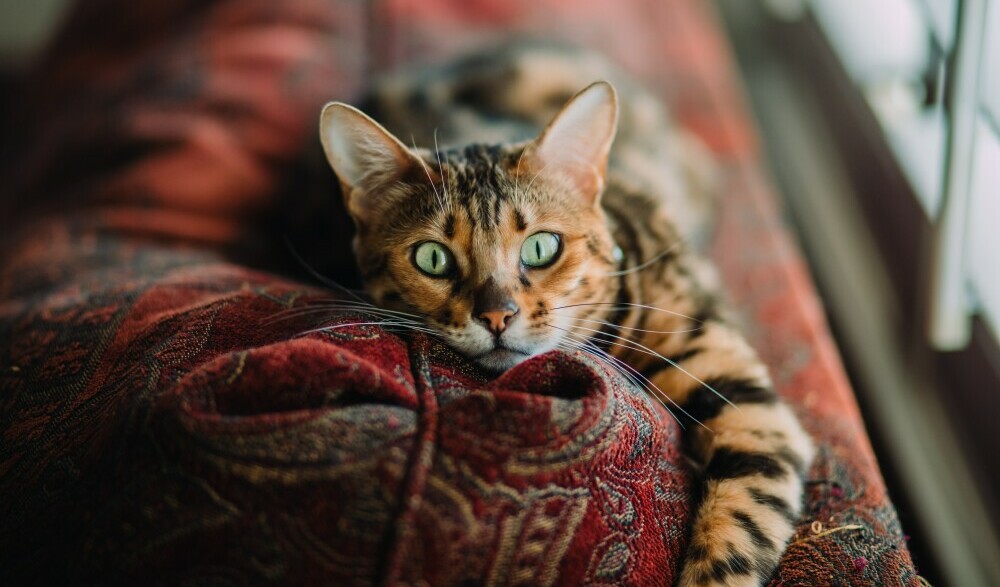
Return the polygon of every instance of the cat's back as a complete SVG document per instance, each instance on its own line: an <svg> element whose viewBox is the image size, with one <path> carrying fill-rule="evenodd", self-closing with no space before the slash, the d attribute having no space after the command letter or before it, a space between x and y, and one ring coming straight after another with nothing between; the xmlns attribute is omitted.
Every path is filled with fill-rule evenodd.
<svg viewBox="0 0 1000 587"><path fill-rule="evenodd" d="M574 46L544 41L519 41L468 53L450 61L426 66L412 66L376 80L362 108L398 137L422 147L443 149L475 143L508 144L532 139L575 93L597 80L611 81L617 91L620 105L618 132L610 157L605 205L618 208L639 196L668 211L670 218L687 241L700 246L709 236L715 200L714 168L705 148L671 121L663 104L611 60L599 53Z"/></svg>

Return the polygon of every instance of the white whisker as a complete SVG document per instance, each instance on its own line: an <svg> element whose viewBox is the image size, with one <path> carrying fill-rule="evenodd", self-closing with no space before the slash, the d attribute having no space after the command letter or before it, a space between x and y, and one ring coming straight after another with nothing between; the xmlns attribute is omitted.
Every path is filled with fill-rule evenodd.
<svg viewBox="0 0 1000 587"><path fill-rule="evenodd" d="M376 317L390 319L399 322L419 326L424 325L420 322L400 317L377 309L368 309L360 310L348 307L334 307L305 307L288 310L276 314L263 319L262 323L267 324L309 316L313 316L318 315L333 318L339 315L371 315Z"/></svg>
<svg viewBox="0 0 1000 587"><path fill-rule="evenodd" d="M520 174L519 172L522 161L525 154L528 149L528 144L522 149L517 162L515 170L515 194L519 196L524 195L520 190Z"/></svg>
<svg viewBox="0 0 1000 587"><path fill-rule="evenodd" d="M683 242L679 240L670 247L648 260L641 264L631 268L623 270L611 272L606 274L607 276L612 277L620 276L632 273L638 272L652 265L662 258L669 254Z"/></svg>
<svg viewBox="0 0 1000 587"><path fill-rule="evenodd" d="M331 287L333 287L362 302L366 303L354 292L358 290L352 290L321 274L310 265L298 254L287 235L284 237L286 246L295 258L299 264L303 266L311 275L322 283Z"/></svg>
<svg viewBox="0 0 1000 587"><path fill-rule="evenodd" d="M731 406L739 410L740 408L719 392L699 378L682 367L676 362L645 346L640 343L626 339L622 337L586 327L578 326L573 326L573 328L589 331L598 335L607 336L635 345L650 354L666 362L675 368L714 393L717 396ZM555 329L560 327L553 326ZM633 347L633 350L638 350Z"/></svg>
<svg viewBox="0 0 1000 587"><path fill-rule="evenodd" d="M636 307L661 312L688 319L699 323L703 322L690 316L677 312L656 307L638 303L618 302L593 302L591 303L583 303L554 307L550 311L579 307L605 305L612 306L609 310L621 310Z"/></svg>
<svg viewBox="0 0 1000 587"><path fill-rule="evenodd" d="M567 350L583 352L593 357L613 370L628 380L637 388L642 388L661 404L665 408L669 411L670 409L659 395L646 388L630 373L622 370L619 365L609 360L615 358L597 347L593 345L582 343L576 340L569 340L565 339L556 344L557 348ZM677 417L671 412L671 416Z"/></svg>
<svg viewBox="0 0 1000 587"><path fill-rule="evenodd" d="M344 328L360 326L378 326L390 328L393 327L403 327L404 329L427 333L436 335L437 333L429 329L417 327L408 324L388 321L370 321L368 322L358 322L342 324L338 324L312 329L299 333L299 336L304 336L315 333L323 332L327 332Z"/></svg>
<svg viewBox="0 0 1000 587"><path fill-rule="evenodd" d="M631 372L636 377L640 378L644 383L637 385L644 388L650 394L655 396L659 395L658 400L670 412L670 408L664 404L662 398L666 398L675 408L701 426L711 431L709 427L697 419L682 407L647 377L626 362L610 354L595 345L585 337L567 331L567 335L574 337L574 340L580 340L595 352L599 353L608 360ZM671 414L678 422L684 428L683 424L671 410ZM650 387L656 390L655 394Z"/></svg>
<svg viewBox="0 0 1000 587"><path fill-rule="evenodd" d="M435 155L437 159L440 173L441 175L441 181L442 189L445 195L450 201L451 197L448 191L444 176L444 170L441 159L437 136L438 132L438 128L436 126L433 134L435 149Z"/></svg>
<svg viewBox="0 0 1000 587"><path fill-rule="evenodd" d="M549 165L547 162L532 178L525 189L525 192L530 191L531 188L535 180L546 170Z"/></svg>
<svg viewBox="0 0 1000 587"><path fill-rule="evenodd" d="M311 302L310 305L314 305L318 307L341 307L353 309L363 308L370 310L375 310L400 316L409 317L418 320L423 320L424 317L416 314L383 308L366 302L358 302L350 300L332 300L327 302L321 301Z"/></svg>
<svg viewBox="0 0 1000 587"><path fill-rule="evenodd" d="M700 327L690 329L665 331L659 330L655 330L624 326L603 320L586 318L580 318L568 316L558 316L562 319L567 319L580 322L594 323L613 327L621 330L625 330L648 333L659 334L677 334L695 332L701 329Z"/></svg>
<svg viewBox="0 0 1000 587"><path fill-rule="evenodd" d="M680 406L664 392L647 378L629 365L584 339L584 342L570 341L563 341L571 348L588 354L606 365L626 379L634 386L643 390L660 404L683 429L687 429L685 425L664 400L665 398L675 408L703 427L708 428Z"/></svg>
<svg viewBox="0 0 1000 587"><path fill-rule="evenodd" d="M413 135L411 133L411 141L413 145L414 153L426 175L433 190L442 214L446 213L445 205L441 195L438 190L436 185L429 172L429 169L423 158L416 154L417 149Z"/></svg>

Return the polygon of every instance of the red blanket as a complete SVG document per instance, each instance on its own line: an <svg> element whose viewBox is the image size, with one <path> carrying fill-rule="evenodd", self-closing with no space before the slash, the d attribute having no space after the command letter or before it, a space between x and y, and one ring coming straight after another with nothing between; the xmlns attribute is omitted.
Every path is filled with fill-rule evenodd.
<svg viewBox="0 0 1000 587"><path fill-rule="evenodd" d="M679 119L710 143L727 172L728 189L713 252L755 344L821 449L809 478L806 514L772 585L916 585L918 580L805 267L779 218L741 101L730 58L711 11L701 1L432 0L428 1L240 0L82 1L24 89L2 182L3 244L0 273L0 582L7 584L100 584L670 585L683 552L694 477L681 454L679 424L615 375L581 355L550 352L490 381L450 350L419 335L402 336L366 324L306 335L316 316L286 311L336 294L303 283L280 242L290 225L307 191L331 195L332 178L305 175L304 152L313 142L320 103L355 97L371 73L413 59L430 60L507 31L555 35L601 47L661 92ZM319 254L340 278L351 259L342 244L344 217L320 218L329 246ZM343 314L339 323L365 322L364 315Z"/></svg>

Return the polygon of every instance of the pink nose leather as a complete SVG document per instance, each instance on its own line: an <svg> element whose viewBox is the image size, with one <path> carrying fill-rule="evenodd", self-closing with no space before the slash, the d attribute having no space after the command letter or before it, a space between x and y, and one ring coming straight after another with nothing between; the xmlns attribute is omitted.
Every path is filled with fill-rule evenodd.
<svg viewBox="0 0 1000 587"><path fill-rule="evenodd" d="M498 337L504 331L514 316L519 312L519 308L512 296L509 288L501 287L490 277L474 292L474 304L472 312L473 316L491 332Z"/></svg>
<svg viewBox="0 0 1000 587"><path fill-rule="evenodd" d="M516 310L500 309L502 310L487 311L479 314L478 318L489 330L495 334L499 334L503 332L512 318L516 314Z"/></svg>

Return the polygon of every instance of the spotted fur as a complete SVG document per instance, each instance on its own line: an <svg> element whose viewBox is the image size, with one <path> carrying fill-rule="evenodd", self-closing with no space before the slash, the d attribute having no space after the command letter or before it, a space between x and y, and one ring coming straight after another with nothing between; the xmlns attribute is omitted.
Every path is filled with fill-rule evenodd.
<svg viewBox="0 0 1000 587"><path fill-rule="evenodd" d="M547 350L576 348L599 356L657 398L704 425L688 427L689 454L703 466L703 488L679 585L760 585L770 578L788 541L801 508L804 475L813 455L812 444L789 407L775 394L766 367L725 315L711 267L697 252L710 230L713 180L703 149L670 122L655 100L599 56L569 48L522 44L476 55L433 69L400 74L380 81L364 108L396 135L353 108L337 103L325 108L320 129L328 158L340 178L347 207L356 224L355 253L368 291L379 306L418 316L447 342L485 368L499 371ZM551 266L528 268L518 255L525 238L540 231L558 234L561 250ZM445 245L453 254L454 270L445 276L427 276L414 263L414 249L428 240ZM621 108L612 85L598 82L574 97L574 92L594 79L609 79L620 89Z"/></svg>

